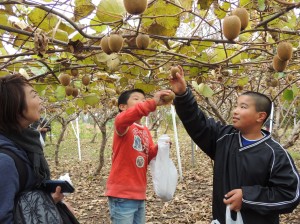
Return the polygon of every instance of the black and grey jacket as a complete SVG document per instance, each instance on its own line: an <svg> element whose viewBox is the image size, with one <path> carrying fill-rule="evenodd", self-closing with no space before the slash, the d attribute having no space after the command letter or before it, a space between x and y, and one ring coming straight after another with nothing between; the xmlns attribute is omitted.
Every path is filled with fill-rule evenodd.
<svg viewBox="0 0 300 224"><path fill-rule="evenodd" d="M217 219L221 224L225 224L225 215L226 207L223 200L225 194L234 189L242 189L243 193L242 206L241 213L243 218L244 224L275 224L279 223L279 214L291 212L296 208L300 201L299 193L300 187L299 174L292 159L286 150L277 142L272 138L268 132L264 131L267 136L259 141L245 147L242 146L240 132L230 125L225 126L213 119L208 119L199 108L189 87L183 96L176 96L174 102L177 113L188 133L196 144L214 161L213 194L213 219Z"/></svg>

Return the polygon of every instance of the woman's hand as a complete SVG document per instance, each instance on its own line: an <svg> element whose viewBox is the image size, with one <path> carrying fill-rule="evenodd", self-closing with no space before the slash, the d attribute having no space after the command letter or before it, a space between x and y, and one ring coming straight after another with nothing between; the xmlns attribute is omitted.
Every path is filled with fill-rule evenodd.
<svg viewBox="0 0 300 224"><path fill-rule="evenodd" d="M62 201L63 197L64 199L64 195L61 191L61 188L62 187L58 186L56 187L56 191L53 193L51 195L55 203L55 204L61 201Z"/></svg>

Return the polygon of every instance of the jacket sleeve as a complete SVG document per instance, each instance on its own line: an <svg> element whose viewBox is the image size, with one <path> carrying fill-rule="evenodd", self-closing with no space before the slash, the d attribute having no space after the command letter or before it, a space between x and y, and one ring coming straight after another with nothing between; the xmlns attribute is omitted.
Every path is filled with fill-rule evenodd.
<svg viewBox="0 0 300 224"><path fill-rule="evenodd" d="M299 203L300 198L299 193L300 189L299 174L290 155L286 151L282 149L278 154L278 151L274 154L274 158L272 162L272 166L271 170L270 177L266 186L242 186L243 196L243 209L251 209L261 214L287 213L291 212L296 208Z"/></svg>
<svg viewBox="0 0 300 224"><path fill-rule="evenodd" d="M116 132L120 135L122 135L127 132L128 127L138 120L139 120L144 116L146 116L151 112L155 111L156 107L156 102L152 99L137 104L133 107L129 108L126 110L117 115L115 119L115 128Z"/></svg>
<svg viewBox="0 0 300 224"><path fill-rule="evenodd" d="M19 176L13 159L9 156L2 153L0 153L0 175L1 179L0 184L0 196L1 200L0 205L0 223L3 224L9 224L13 223L13 218L14 200L15 196L19 190Z"/></svg>
<svg viewBox="0 0 300 224"><path fill-rule="evenodd" d="M215 122L212 118L208 119L200 109L191 91L188 87L185 94L181 96L176 96L174 103L176 111L185 128L189 135L192 139L210 158L214 159L215 153L216 144L218 137L218 133L221 126L219 122Z"/></svg>

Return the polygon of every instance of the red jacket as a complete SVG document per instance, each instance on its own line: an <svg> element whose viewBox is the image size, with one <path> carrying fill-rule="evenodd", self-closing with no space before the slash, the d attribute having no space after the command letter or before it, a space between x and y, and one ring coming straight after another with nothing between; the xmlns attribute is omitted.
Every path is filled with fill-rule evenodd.
<svg viewBox="0 0 300 224"><path fill-rule="evenodd" d="M115 125L113 144L112 165L110 174L107 181L106 192L106 196L122 198L143 200L146 199L146 194L147 176L146 178L148 163L157 155L157 145L154 144L148 128L133 122L140 120L143 116L147 116L148 114L156 109L156 104L154 100L148 100L138 104L133 107L126 110L117 115L115 119Z"/></svg>

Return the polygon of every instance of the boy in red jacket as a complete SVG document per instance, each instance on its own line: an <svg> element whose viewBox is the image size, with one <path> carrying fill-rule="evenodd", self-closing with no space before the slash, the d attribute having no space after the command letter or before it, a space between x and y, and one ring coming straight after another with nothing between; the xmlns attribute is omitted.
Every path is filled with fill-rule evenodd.
<svg viewBox="0 0 300 224"><path fill-rule="evenodd" d="M139 89L134 89L123 92L118 99L118 105L120 113L116 116L114 126L113 152L112 157L112 165L106 188L106 196L108 196L110 212L110 216L113 224L141 224L145 223L145 205L147 180L146 175L149 162L156 156L158 147L154 144L149 129L141 124L141 118L156 110L157 105L158 106L167 104L161 98L171 93L171 90L163 90L155 93L153 99L145 100L145 93Z"/></svg>

